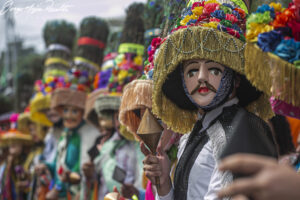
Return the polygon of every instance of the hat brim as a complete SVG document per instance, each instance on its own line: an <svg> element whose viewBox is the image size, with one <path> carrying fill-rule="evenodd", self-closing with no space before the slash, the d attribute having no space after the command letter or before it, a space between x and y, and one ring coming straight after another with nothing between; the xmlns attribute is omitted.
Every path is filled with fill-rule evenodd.
<svg viewBox="0 0 300 200"><path fill-rule="evenodd" d="M79 108L83 110L85 109L86 95L86 93L82 91L73 90L68 88L58 88L60 89L56 89L52 94L51 99L51 108L53 108L60 112L61 113L62 112L61 108L64 106L73 106Z"/></svg>
<svg viewBox="0 0 300 200"><path fill-rule="evenodd" d="M84 119L88 122L95 126L95 127L99 127L98 118L97 114L94 108L94 106L95 102L99 95L106 93L108 91L107 88L103 88L105 89L100 89L92 92L92 93L88 95L86 102L85 108Z"/></svg>
<svg viewBox="0 0 300 200"><path fill-rule="evenodd" d="M170 128L174 131L180 133L189 133L192 129L197 119L197 110L195 106L186 105L190 102L186 96L183 90L180 94L182 84L179 67L182 62L193 59L205 59L212 60L225 66L229 67L239 74L246 76L245 69L245 57L244 59L246 43L226 33L210 28L196 26L198 27L191 27L178 30L170 35L160 47L157 57L155 59L155 68L153 77L154 85L152 107L153 113L159 117ZM265 120L273 116L273 113L267 96L263 94L251 102L247 102L247 109L256 114Z"/></svg>
<svg viewBox="0 0 300 200"><path fill-rule="evenodd" d="M10 131L2 135L1 136L1 143L2 143L1 147L10 146L10 145L18 143L24 145L32 145L33 143L32 136L27 134L24 134L18 131Z"/></svg>

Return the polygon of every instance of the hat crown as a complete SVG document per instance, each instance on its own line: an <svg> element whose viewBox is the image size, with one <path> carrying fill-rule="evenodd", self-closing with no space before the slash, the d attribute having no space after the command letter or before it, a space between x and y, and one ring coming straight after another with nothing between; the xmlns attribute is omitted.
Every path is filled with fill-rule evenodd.
<svg viewBox="0 0 300 200"><path fill-rule="evenodd" d="M246 40L244 36L247 8L244 2L240 0L236 0L232 1L228 0L209 0L207 1L191 1L188 3L188 7L184 9L181 15L178 19L175 27L172 32L183 28L187 28L193 26L199 26L212 28L220 31L225 32L243 41Z"/></svg>

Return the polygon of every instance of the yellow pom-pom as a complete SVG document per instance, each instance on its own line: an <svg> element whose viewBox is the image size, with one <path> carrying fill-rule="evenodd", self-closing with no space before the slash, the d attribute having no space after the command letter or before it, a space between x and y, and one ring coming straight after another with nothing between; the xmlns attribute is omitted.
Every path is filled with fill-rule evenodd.
<svg viewBox="0 0 300 200"><path fill-rule="evenodd" d="M193 14L198 16L202 15L203 11L203 7L202 6L200 7L196 7L192 10Z"/></svg>
<svg viewBox="0 0 300 200"><path fill-rule="evenodd" d="M251 41L257 41L257 36L262 33L271 31L275 28L272 26L263 24L253 23L255 22L249 24L249 28L246 33L246 38Z"/></svg>
<svg viewBox="0 0 300 200"><path fill-rule="evenodd" d="M216 0L209 0L203 3L205 4L205 5L210 3L214 3L221 4Z"/></svg>
<svg viewBox="0 0 300 200"><path fill-rule="evenodd" d="M218 23L219 22L208 22L210 23L206 23L201 26L205 27L209 27L212 28L217 29Z"/></svg>
<svg viewBox="0 0 300 200"><path fill-rule="evenodd" d="M51 76L48 76L46 79L46 83L49 83L53 81L55 79Z"/></svg>
<svg viewBox="0 0 300 200"><path fill-rule="evenodd" d="M118 75L118 81L119 83L123 82L123 80L127 77L128 73L128 71L126 70L120 70L119 74Z"/></svg>
<svg viewBox="0 0 300 200"><path fill-rule="evenodd" d="M285 9L281 7L283 6L279 3L271 2L269 5L269 6L274 8L275 12L281 12Z"/></svg>
<svg viewBox="0 0 300 200"><path fill-rule="evenodd" d="M139 66L141 66L143 64L143 60L142 56L136 56L134 59L134 63Z"/></svg>
<svg viewBox="0 0 300 200"><path fill-rule="evenodd" d="M46 93L50 93L52 90L52 88L48 86L45 88Z"/></svg>
<svg viewBox="0 0 300 200"><path fill-rule="evenodd" d="M188 14L187 17L186 15L184 19L180 21L180 25L184 26L185 25L188 23L191 18L190 14L189 16Z"/></svg>

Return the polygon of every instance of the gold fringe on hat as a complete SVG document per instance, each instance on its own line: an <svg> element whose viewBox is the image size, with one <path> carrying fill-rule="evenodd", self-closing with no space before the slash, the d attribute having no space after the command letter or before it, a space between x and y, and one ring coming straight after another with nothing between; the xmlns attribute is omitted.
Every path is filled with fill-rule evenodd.
<svg viewBox="0 0 300 200"><path fill-rule="evenodd" d="M104 93L108 91L106 87L105 89L99 89L94 91L88 95L85 106L84 119L88 122L97 127L99 127L98 118L97 114L94 108L94 104L99 95Z"/></svg>
<svg viewBox="0 0 300 200"><path fill-rule="evenodd" d="M53 124L48 118L45 113L42 112L50 108L51 101L51 97L50 94L46 95L44 95L41 93L37 93L34 98L30 101L30 116L31 120L37 123L40 123L46 126L51 127Z"/></svg>
<svg viewBox="0 0 300 200"><path fill-rule="evenodd" d="M50 127L44 124L40 123L39 123L33 120L32 121L31 113L27 112L23 113L21 113L18 118L18 129L21 133L29 135L31 134L29 128L29 124L31 123L35 123L36 129L37 134L39 138L43 140L45 137L47 133L48 127Z"/></svg>
<svg viewBox="0 0 300 200"><path fill-rule="evenodd" d="M30 113L29 112L26 112L19 114L18 120L17 125L18 123L18 131L19 129L21 133L22 131L22 133L30 135L29 124L31 120L30 115Z"/></svg>
<svg viewBox="0 0 300 200"><path fill-rule="evenodd" d="M264 52L256 45L249 43L246 48L245 70L247 77L255 87L264 92L270 96L275 96L276 98L299 107L300 105L300 94L299 90L300 80L300 68L296 68L293 64L286 61L275 55L270 53Z"/></svg>
<svg viewBox="0 0 300 200"><path fill-rule="evenodd" d="M151 80L135 80L125 86L122 97L121 102L119 113L119 119L121 123L122 124L126 126L130 132L132 132L136 137L136 133L141 121L141 117L140 119L133 111L139 109L144 109L148 108L151 109L152 107L152 103L153 81Z"/></svg>
<svg viewBox="0 0 300 200"><path fill-rule="evenodd" d="M28 145L32 145L33 143L32 136L28 134L23 133L15 129L11 129L5 133L1 135L1 143L2 143L1 147L5 147L18 143L16 144Z"/></svg>
<svg viewBox="0 0 300 200"><path fill-rule="evenodd" d="M155 68L153 78L154 82L154 86L152 102L152 112L156 115L170 128L175 132L182 133L189 133L192 129L197 119L197 110L193 111L184 110L180 108L163 94L162 87L170 73L174 71L183 61L194 59L205 59L212 60L228 67L241 74L246 75L245 70L245 51L246 43L226 33L210 28L197 26L178 30L170 35L160 47L157 57L155 59ZM264 106L268 105L268 99L264 98L256 104L260 109L254 111L249 109L250 113L257 111L258 116L267 116L272 112L271 107L261 108Z"/></svg>
<svg viewBox="0 0 300 200"><path fill-rule="evenodd" d="M57 109L60 113L62 113L61 112L60 108L63 106L72 106L77 107L84 110L85 108L86 97L86 93L82 91L74 90L67 88L58 88L60 89L56 89L52 94L51 99L51 108Z"/></svg>

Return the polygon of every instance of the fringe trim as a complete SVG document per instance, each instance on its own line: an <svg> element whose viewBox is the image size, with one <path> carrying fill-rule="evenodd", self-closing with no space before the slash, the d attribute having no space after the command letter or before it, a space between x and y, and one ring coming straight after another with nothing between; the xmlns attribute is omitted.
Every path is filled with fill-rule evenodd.
<svg viewBox="0 0 300 200"><path fill-rule="evenodd" d="M247 77L254 86L265 93L269 96L274 96L276 98L291 104L295 106L300 107L300 93L299 88L296 87L300 85L300 68L297 68L292 64L284 60L273 54L264 52L257 46L253 44L249 43L246 47L245 51L246 55L245 66L245 72Z"/></svg>
<svg viewBox="0 0 300 200"><path fill-rule="evenodd" d="M51 108L57 109L60 113L61 112L60 107L63 106L74 106L84 110L85 108L86 97L86 93L81 91L74 90L67 88L58 88L60 89L56 89L52 94L51 99Z"/></svg>
<svg viewBox="0 0 300 200"><path fill-rule="evenodd" d="M135 80L127 85L124 89L120 107L119 116L120 123L126 126L129 131L133 133L136 137L138 137L136 133L138 129L141 119L142 118L137 117L133 110L140 109L152 108L152 102L153 82L150 80Z"/></svg>
<svg viewBox="0 0 300 200"><path fill-rule="evenodd" d="M206 59L213 60L219 63L232 68L235 71L244 74L244 55L245 43L234 37L226 33L223 33L210 28L202 27L192 27L190 28L182 29L175 32L169 36L159 49L157 57L155 60L155 68L153 77L154 81L154 87L152 103L153 113L159 117L166 125L174 131L180 133L187 133L191 131L197 119L197 111L190 111L181 109L164 95L162 91L162 86L170 73L175 70L178 65L185 60L196 59Z"/></svg>
<svg viewBox="0 0 300 200"><path fill-rule="evenodd" d="M269 100L269 96L265 94L262 94L257 100L249 104L246 108L248 111L255 114L262 119L267 122L268 122L269 118L270 119L275 115L271 107L270 101Z"/></svg>

